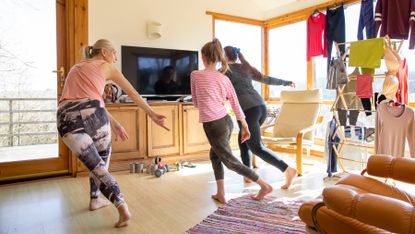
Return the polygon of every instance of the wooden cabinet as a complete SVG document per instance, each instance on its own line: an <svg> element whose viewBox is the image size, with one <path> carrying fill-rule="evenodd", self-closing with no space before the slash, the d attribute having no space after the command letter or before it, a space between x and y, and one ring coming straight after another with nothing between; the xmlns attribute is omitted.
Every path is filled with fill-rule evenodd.
<svg viewBox="0 0 415 234"><path fill-rule="evenodd" d="M125 142L118 138L113 132L112 135L112 152L113 158L120 160L131 159L144 158L143 151L140 147L139 141L142 136L140 136L139 127L139 110L138 106L120 106L116 107L108 107L108 110L113 117L123 126L127 133L129 138Z"/></svg>
<svg viewBox="0 0 415 234"><path fill-rule="evenodd" d="M168 131L154 123L148 116L147 118L147 134L148 156L153 157L159 155L169 155L180 154L180 149L181 127L179 109L179 105L164 105L160 106L152 106L153 110L159 114L166 116L167 120L167 125L170 131Z"/></svg>
<svg viewBox="0 0 415 234"><path fill-rule="evenodd" d="M112 171L128 169L128 162L132 160L142 159L146 158L146 148L143 143L146 129L140 126L143 121L145 122L145 114L139 109L137 105L129 104L111 104L106 107L108 111L124 128L127 132L129 140L123 141L117 138L112 131L112 149L109 169ZM77 172L86 172L88 171L78 159L77 162Z"/></svg>
<svg viewBox="0 0 415 234"><path fill-rule="evenodd" d="M148 130L147 135L148 143L148 156L150 157L158 155L164 156L171 155L182 155L205 151L209 150L210 146L203 129L203 125L199 121L199 110L192 105L188 104L175 104L169 105L153 104L152 107L155 111L167 117L168 125L170 129L170 133L156 125L148 118Z"/></svg>
<svg viewBox="0 0 415 234"><path fill-rule="evenodd" d="M168 160L180 161L178 160L208 159L208 151L210 147L204 132L202 124L198 122L199 118L198 110L190 103L168 102L153 102L149 105L158 113L167 117L167 121L168 131L157 125L135 104L107 104L106 108L109 112L124 128L130 137L125 141L118 139L112 133L112 153L109 167L110 171L127 170L129 163L133 162L142 161L151 162L153 157L159 155ZM77 172L85 172L89 171L78 161Z"/></svg>
<svg viewBox="0 0 415 234"><path fill-rule="evenodd" d="M199 113L198 109L193 106L183 106L183 153L185 154L202 151L210 149L210 145L203 129L203 124L199 122Z"/></svg>

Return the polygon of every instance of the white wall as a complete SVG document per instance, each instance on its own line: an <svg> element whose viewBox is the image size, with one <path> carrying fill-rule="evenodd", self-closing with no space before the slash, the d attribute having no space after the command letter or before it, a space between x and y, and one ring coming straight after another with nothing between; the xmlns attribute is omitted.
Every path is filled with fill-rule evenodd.
<svg viewBox="0 0 415 234"><path fill-rule="evenodd" d="M274 8L270 7L269 10L265 10L263 14L263 18L268 19L273 18L279 16L293 12L310 7L318 5L324 3L331 1L329 0L295 0L297 1L286 3L288 4L277 6L279 7Z"/></svg>
<svg viewBox="0 0 415 234"><path fill-rule="evenodd" d="M112 41L119 53L122 45L191 50L195 50L199 51L203 44L212 39L212 17L204 12L210 11L240 16L249 18L258 19L262 19L262 13L259 8L255 7L251 0L120 0L116 1L112 0L89 0L88 12L89 20L89 45L101 38L106 38ZM148 39L146 33L146 25L147 21L156 21L162 23L162 37L154 40ZM117 65L120 69L121 63L119 58Z"/></svg>

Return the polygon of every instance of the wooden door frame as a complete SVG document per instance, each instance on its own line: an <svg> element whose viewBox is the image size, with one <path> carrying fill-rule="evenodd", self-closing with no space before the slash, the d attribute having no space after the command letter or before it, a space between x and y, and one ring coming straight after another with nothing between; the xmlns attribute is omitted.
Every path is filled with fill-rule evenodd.
<svg viewBox="0 0 415 234"><path fill-rule="evenodd" d="M65 69L65 71L69 71L72 66L77 63L82 59L82 55L81 50L83 47L88 45L88 0L57 0L57 2L63 3L66 7L65 28L63 32L65 35L65 45L66 51L65 60L62 65ZM63 153L68 154L69 162L69 171L72 176L76 176L77 170L77 157L69 151L66 145L61 141L59 152ZM61 93L58 87L58 99Z"/></svg>

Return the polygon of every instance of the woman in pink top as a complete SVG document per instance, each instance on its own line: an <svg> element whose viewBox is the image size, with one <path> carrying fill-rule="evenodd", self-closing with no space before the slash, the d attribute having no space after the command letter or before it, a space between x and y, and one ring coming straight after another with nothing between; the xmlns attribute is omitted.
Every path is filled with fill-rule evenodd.
<svg viewBox="0 0 415 234"><path fill-rule="evenodd" d="M233 127L233 123L227 112L225 105L226 101L229 100L237 118L241 123L242 128L241 133L241 141L244 142L250 138L250 133L245 118L244 114L240 106L234 89L229 79L224 75L228 67L223 52L221 44L216 38L212 41L205 44L201 50L203 63L206 69L202 70L194 71L191 74L191 90L193 103L199 110L199 121L203 123L204 130L211 146L210 153L210 158L214 172L217 185L217 194L211 196L212 198L222 203L226 203L224 188L224 171L222 163L231 170L259 184L261 188L257 195L253 196L253 199L258 200L262 199L273 190L272 186L267 183L263 180L251 169L240 162L233 154L229 143ZM216 71L216 64L221 62L222 66L221 72Z"/></svg>
<svg viewBox="0 0 415 234"><path fill-rule="evenodd" d="M62 93L57 113L58 127L58 131L62 139L69 148L90 171L90 211L95 210L111 204L107 201L99 198L100 192L115 205L119 213L119 219L115 226L120 227L126 226L131 216L118 184L108 171L109 160L111 151L111 128L115 135L124 140L128 139L127 131L106 111L102 97L106 81L111 80L117 84L133 99L135 103L147 113L155 123L167 129L165 117L154 112L149 105L145 102L117 68L113 64L117 59L115 49L108 40L102 39L95 42L94 46L89 46L85 48L85 60L73 66L68 74Z"/></svg>

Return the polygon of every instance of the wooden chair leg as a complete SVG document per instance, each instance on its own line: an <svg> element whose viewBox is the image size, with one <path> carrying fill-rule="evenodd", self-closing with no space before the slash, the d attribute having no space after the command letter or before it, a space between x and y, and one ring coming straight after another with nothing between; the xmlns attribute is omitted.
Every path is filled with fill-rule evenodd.
<svg viewBox="0 0 415 234"><path fill-rule="evenodd" d="M256 159L256 155L254 154L252 154L252 164L253 168L257 168Z"/></svg>
<svg viewBox="0 0 415 234"><path fill-rule="evenodd" d="M302 176L303 172L302 174L302 155L303 151L302 140L297 140L296 153L296 162L298 174L298 176Z"/></svg>

